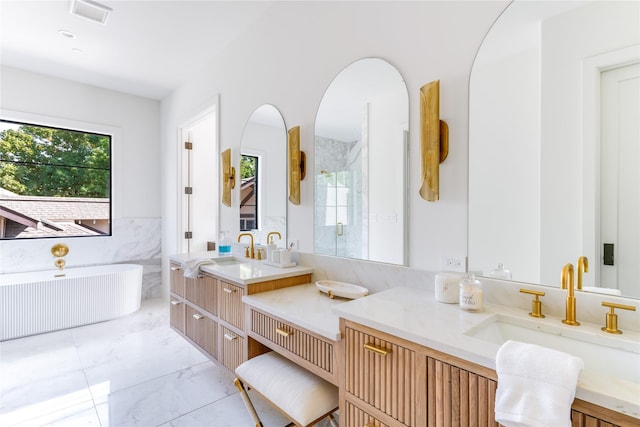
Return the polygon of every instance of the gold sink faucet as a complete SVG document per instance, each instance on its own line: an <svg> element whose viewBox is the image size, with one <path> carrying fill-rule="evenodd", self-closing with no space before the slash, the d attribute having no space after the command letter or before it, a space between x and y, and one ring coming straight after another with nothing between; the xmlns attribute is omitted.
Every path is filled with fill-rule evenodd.
<svg viewBox="0 0 640 427"><path fill-rule="evenodd" d="M570 262L564 266L562 270L561 283L562 289L568 289L568 295L566 301L566 314L565 318L562 322L569 325L577 326L581 324L576 319L576 300L574 294L574 267Z"/></svg>
<svg viewBox="0 0 640 427"><path fill-rule="evenodd" d="M254 238L252 233L240 233L238 237L237 241L240 242L242 237L247 235L250 239L250 248L247 248L246 252L245 253L245 257L253 259L255 258L254 243Z"/></svg>
<svg viewBox="0 0 640 427"><path fill-rule="evenodd" d="M587 257L583 256L580 256L578 260L577 267L578 272L577 275L577 289L582 291L583 287L583 273L584 273L588 272L588 268L589 266Z"/></svg>

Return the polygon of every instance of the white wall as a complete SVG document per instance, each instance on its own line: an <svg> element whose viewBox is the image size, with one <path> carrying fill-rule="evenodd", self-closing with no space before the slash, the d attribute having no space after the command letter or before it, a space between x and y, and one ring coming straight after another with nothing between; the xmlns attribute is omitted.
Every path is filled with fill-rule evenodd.
<svg viewBox="0 0 640 427"><path fill-rule="evenodd" d="M114 132L112 160L113 174L113 236L58 239L39 239L31 241L0 241L0 273L54 268L50 247L61 240L67 243L71 250L66 258L68 268L73 266L158 258L160 254L160 168L159 132L160 102L7 67L2 67L0 77L1 92L0 103L3 118L32 118L45 117L49 124L88 124L95 129L102 129Z"/></svg>
<svg viewBox="0 0 640 427"><path fill-rule="evenodd" d="M163 254L165 258L177 250L175 227L177 194L175 130L179 123L204 108L216 95L220 94L220 149L231 147L234 165L239 163L239 146L244 123L255 108L264 103L272 103L282 112L288 127L301 125L301 147L307 154L307 164L312 169L315 115L324 91L336 75L349 63L365 57L380 57L395 65L405 79L410 95L410 174L409 203L410 265L424 269L439 270L441 254L465 255L467 251L467 169L468 79L474 56L486 32L506 5L506 1L428 2L277 2L261 20L206 67L162 102L163 187ZM419 88L425 83L437 79L441 82L441 117L448 122L450 129L450 154L440 169L441 200L436 203L428 203L418 196L420 169L419 142ZM303 252L313 252L313 179L307 178L301 184L301 205L289 205L288 218L289 238L298 239ZM232 208L221 208L221 229L229 229L232 234L238 231L238 190L232 195ZM311 177L315 174L309 169L306 176Z"/></svg>

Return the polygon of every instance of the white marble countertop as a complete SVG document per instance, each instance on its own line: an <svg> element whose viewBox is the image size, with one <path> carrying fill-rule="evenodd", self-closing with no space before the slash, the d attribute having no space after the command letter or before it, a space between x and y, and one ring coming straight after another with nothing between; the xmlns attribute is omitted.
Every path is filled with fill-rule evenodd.
<svg viewBox="0 0 640 427"><path fill-rule="evenodd" d="M332 312L332 308L347 301L343 299L330 299L327 295L320 292L315 284L309 283L266 292L259 293L243 297L243 302L248 305L308 330L333 341L339 341L341 337L338 315Z"/></svg>
<svg viewBox="0 0 640 427"><path fill-rule="evenodd" d="M478 364L495 370L495 357L500 345L466 335L467 331L483 322L488 322L493 315L502 314L517 317L528 317L528 312L504 306L487 306L483 313L472 313L461 310L457 304L444 304L435 300L432 293L411 288L393 288L366 297L332 306L333 313L341 317L365 325L410 341ZM580 374L576 394L578 398L640 419L640 384L631 382L583 369ZM637 333L629 333L624 339L629 346L633 347L638 341ZM598 331L600 325L589 325L583 324L580 329ZM553 322L562 325L559 319L545 318L541 322ZM563 324L563 328L574 328ZM609 362L616 364L615 360Z"/></svg>
<svg viewBox="0 0 640 427"><path fill-rule="evenodd" d="M170 256L171 261L182 264L191 259L202 258L210 259L214 262L210 264L203 265L200 270L231 281L237 283L245 285L307 274L313 273L313 268L302 266L297 266L282 268L270 265L266 265L262 260L234 257L220 257L217 251L202 252L183 254L178 254ZM225 264L224 261L228 261L233 258L239 262L231 264ZM222 260L221 264L215 264L216 259Z"/></svg>

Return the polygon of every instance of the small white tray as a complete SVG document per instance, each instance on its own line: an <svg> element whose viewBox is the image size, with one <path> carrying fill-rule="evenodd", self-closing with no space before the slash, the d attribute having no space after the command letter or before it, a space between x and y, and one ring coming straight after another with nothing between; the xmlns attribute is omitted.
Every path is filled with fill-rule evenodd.
<svg viewBox="0 0 640 427"><path fill-rule="evenodd" d="M327 280L316 281L316 285L320 291L326 293L331 299L335 296L351 299L359 298L368 295L368 289L358 285L343 282Z"/></svg>

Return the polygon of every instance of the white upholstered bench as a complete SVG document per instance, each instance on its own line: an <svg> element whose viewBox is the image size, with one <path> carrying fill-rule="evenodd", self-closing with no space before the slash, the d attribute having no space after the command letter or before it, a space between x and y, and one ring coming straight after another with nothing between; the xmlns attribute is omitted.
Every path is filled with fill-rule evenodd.
<svg viewBox="0 0 640 427"><path fill-rule="evenodd" d="M338 388L334 385L308 371L278 354L272 351L248 360L236 368L235 372L237 376L234 382L256 426L263 426L246 392L244 385L251 388L268 401L297 426L302 427L312 426L327 417L333 427L338 427L332 415L338 408Z"/></svg>

